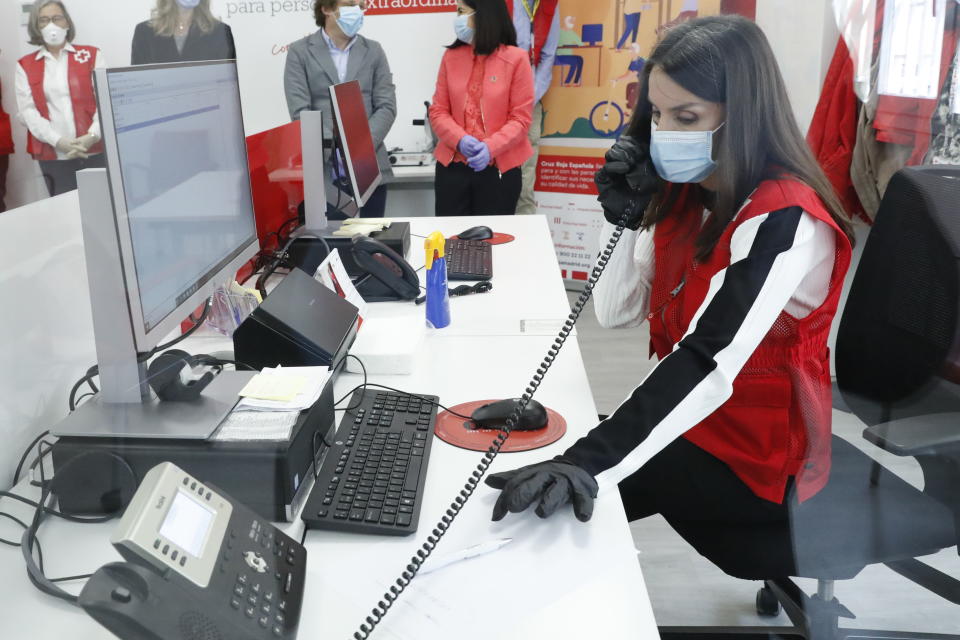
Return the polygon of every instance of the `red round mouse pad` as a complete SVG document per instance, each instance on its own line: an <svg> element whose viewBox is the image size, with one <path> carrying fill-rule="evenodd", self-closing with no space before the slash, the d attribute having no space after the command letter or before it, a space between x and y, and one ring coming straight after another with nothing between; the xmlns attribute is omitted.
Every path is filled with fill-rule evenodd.
<svg viewBox="0 0 960 640"><path fill-rule="evenodd" d="M438 438L452 445L470 450L484 452L488 450L492 442L500 431L496 429L474 429L470 420L454 415L451 411L468 416L480 406L498 401L492 399L466 402L439 413L436 420L435 433ZM501 448L501 452L511 452L526 451L543 447L553 443L560 439L566 432L566 421L560 414L545 406L549 421L544 428L530 431L514 430Z"/></svg>
<svg viewBox="0 0 960 640"><path fill-rule="evenodd" d="M494 245L506 244L515 240L515 236L508 234L494 232L492 237L484 240L483 241L489 244ZM449 238L452 239L458 239L459 235L454 235Z"/></svg>
<svg viewBox="0 0 960 640"><path fill-rule="evenodd" d="M495 232L491 238L484 240L488 243L492 245L506 244L515 240L515 236L508 234Z"/></svg>

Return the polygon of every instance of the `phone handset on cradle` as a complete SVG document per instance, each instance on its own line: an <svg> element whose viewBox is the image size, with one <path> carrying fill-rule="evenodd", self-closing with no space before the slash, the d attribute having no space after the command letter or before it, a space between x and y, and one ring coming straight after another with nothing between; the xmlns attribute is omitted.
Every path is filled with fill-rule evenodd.
<svg viewBox="0 0 960 640"><path fill-rule="evenodd" d="M419 278L414 270L404 258L382 242L357 233L352 239L351 252L356 264L367 273L356 282L357 290L366 302L405 300L415 300L420 292Z"/></svg>
<svg viewBox="0 0 960 640"><path fill-rule="evenodd" d="M110 540L127 562L112 562L98 569L83 587L78 604L107 629L123 640L210 639L252 640L270 638L293 639L296 635L304 589L306 549L258 515L231 499L216 487L204 484L171 463L163 463L148 471Z"/></svg>

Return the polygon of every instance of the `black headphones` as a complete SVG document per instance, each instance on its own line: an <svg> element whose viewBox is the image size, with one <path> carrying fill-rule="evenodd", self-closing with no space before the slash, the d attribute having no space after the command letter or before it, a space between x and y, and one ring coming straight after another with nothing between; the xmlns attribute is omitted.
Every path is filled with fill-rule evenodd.
<svg viewBox="0 0 960 640"><path fill-rule="evenodd" d="M148 377L150 385L161 400L170 401L192 401L198 399L203 389L214 379L216 373L209 371L198 379L185 383L181 378L180 374L184 366L193 367L210 363L206 356L194 356L181 350L173 349L165 352L154 359L148 367Z"/></svg>

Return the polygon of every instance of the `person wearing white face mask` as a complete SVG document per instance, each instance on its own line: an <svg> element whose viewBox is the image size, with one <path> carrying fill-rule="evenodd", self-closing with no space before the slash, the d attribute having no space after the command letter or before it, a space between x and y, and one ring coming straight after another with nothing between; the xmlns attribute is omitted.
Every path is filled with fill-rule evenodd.
<svg viewBox="0 0 960 640"><path fill-rule="evenodd" d="M756 24L737 15L692 19L665 32L643 67L639 100L626 134L610 150L596 180L606 223L600 235L605 244L617 228L623 234L595 288L595 308L600 324L611 329L649 323L651 349L660 360L614 412L556 459L488 477L488 484L502 490L493 511L494 520L533 507L542 518L571 503L578 519L589 520L594 499L606 490L622 500L629 521L660 514L696 547L718 522L760 528L788 523L793 508L817 494L828 483L831 459L831 381L827 340L851 257L851 226L830 184L816 162L797 125L769 42ZM756 575L795 575L790 558L771 553Z"/></svg>
<svg viewBox="0 0 960 640"><path fill-rule="evenodd" d="M30 43L40 47L37 51L21 58L16 68L15 86L19 120L28 128L27 150L39 162L50 196L76 189L76 171L87 168L104 166L96 101L93 89L92 70L104 66L103 56L97 47L72 44L75 34L75 27L63 2L56 0L36 0L27 19Z"/></svg>
<svg viewBox="0 0 960 640"><path fill-rule="evenodd" d="M332 106L329 89L332 85L352 81L359 82L381 173L385 179L360 210L360 217L383 217L386 208L387 182L393 173L384 141L397 117L396 92L387 56L380 44L361 35L366 5L364 0L317 0L314 7L314 19L319 31L291 44L288 49L284 75L285 96L291 118L297 120L303 110L318 110L322 113L324 136L333 137ZM328 219L344 219L343 214L330 206L327 212Z"/></svg>
<svg viewBox="0 0 960 640"><path fill-rule="evenodd" d="M210 8L210 0L157 0L150 20L138 24L134 33L131 49L132 53L131 65L212 60L236 59L236 48L230 27L214 17Z"/></svg>
<svg viewBox="0 0 960 640"><path fill-rule="evenodd" d="M439 216L466 215L515 214L522 189L521 167L534 153L528 137L532 119L534 95L534 77L528 54L517 46L516 30L503 0L458 0L458 12L453 25L457 40L448 47L442 59L433 101L429 111L430 123L439 140L434 153L437 160L435 184L436 205L435 214Z"/></svg>

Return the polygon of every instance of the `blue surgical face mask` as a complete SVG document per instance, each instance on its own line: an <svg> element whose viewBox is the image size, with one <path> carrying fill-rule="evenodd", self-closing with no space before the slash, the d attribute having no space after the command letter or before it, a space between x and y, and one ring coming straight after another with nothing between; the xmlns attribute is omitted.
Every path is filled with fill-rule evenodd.
<svg viewBox="0 0 960 640"><path fill-rule="evenodd" d="M454 23L454 27L457 38L463 42L469 44L473 44L475 33L474 29L469 26L469 19L474 13L469 14L463 14L456 16Z"/></svg>
<svg viewBox="0 0 960 640"><path fill-rule="evenodd" d="M712 157L714 135L725 123L713 130L701 131L659 131L655 124L651 121L651 156L657 172L664 180L674 183L693 183L702 181L711 175L718 166Z"/></svg>
<svg viewBox="0 0 960 640"><path fill-rule="evenodd" d="M176 0L179 6L185 9L192 9L198 6L201 0Z"/></svg>
<svg viewBox="0 0 960 640"><path fill-rule="evenodd" d="M345 6L339 8L339 16L337 19L337 24L346 36L350 38L354 37L361 29L363 24L364 14L363 10L358 6Z"/></svg>

